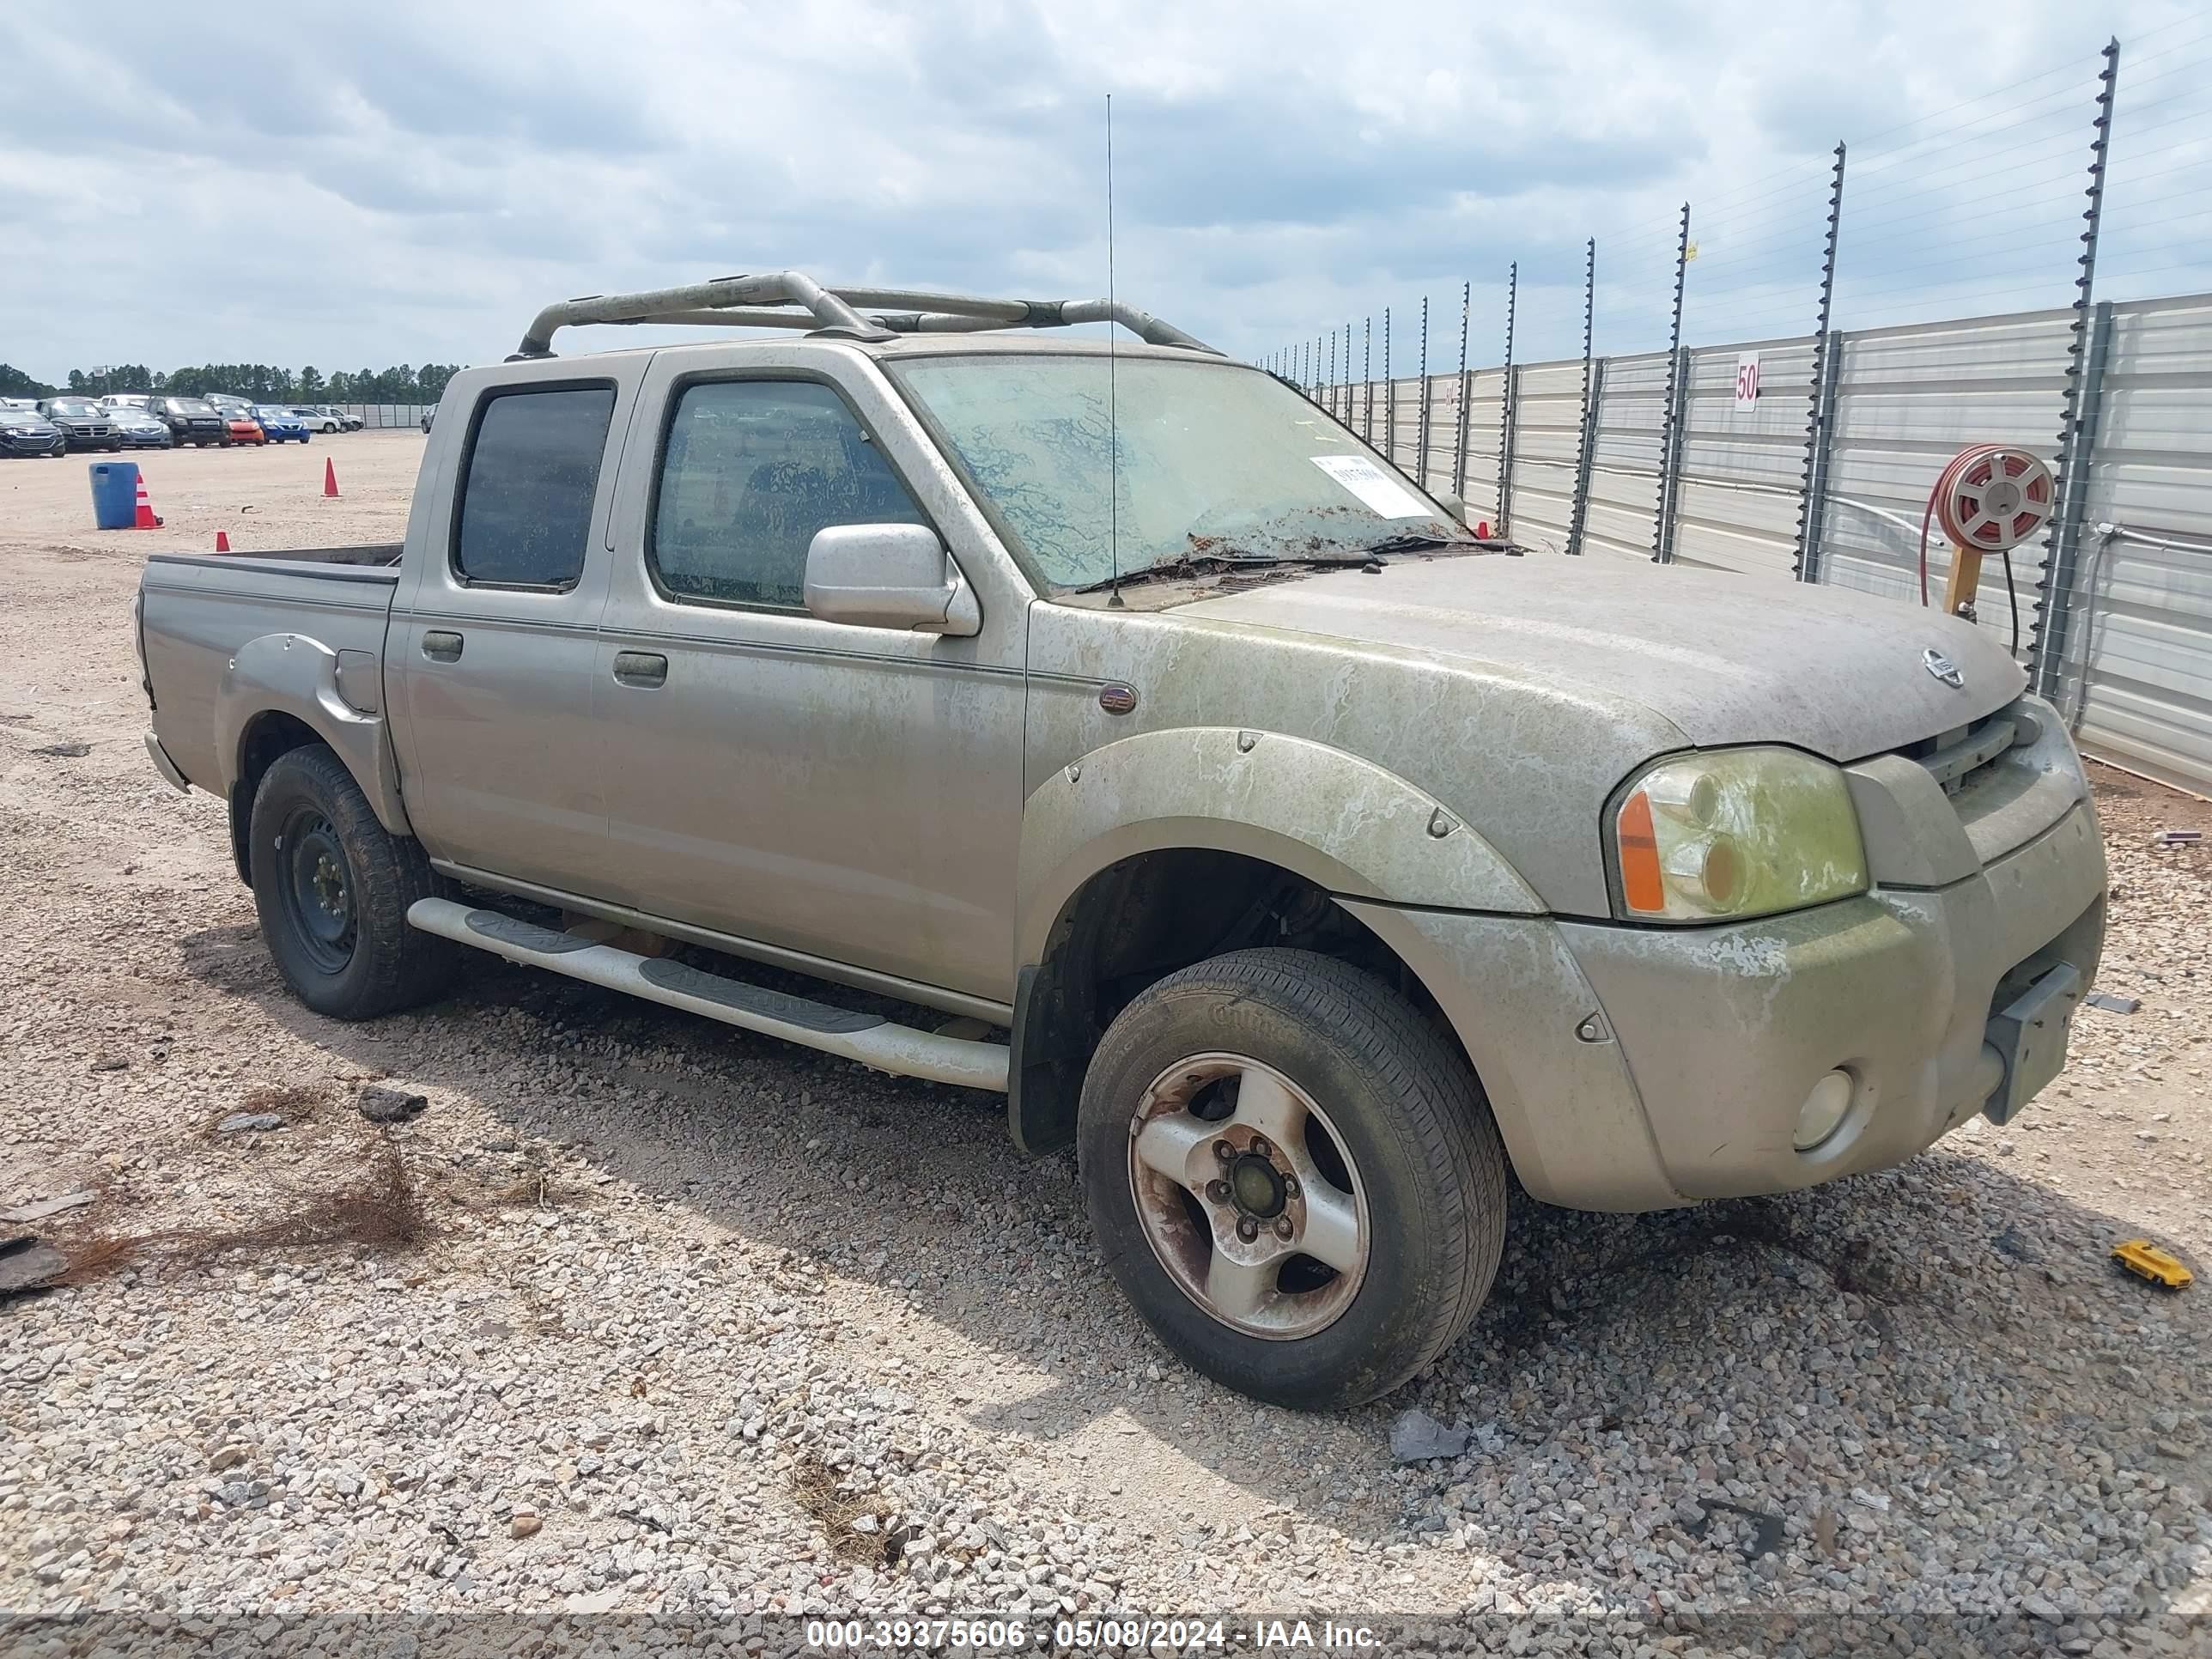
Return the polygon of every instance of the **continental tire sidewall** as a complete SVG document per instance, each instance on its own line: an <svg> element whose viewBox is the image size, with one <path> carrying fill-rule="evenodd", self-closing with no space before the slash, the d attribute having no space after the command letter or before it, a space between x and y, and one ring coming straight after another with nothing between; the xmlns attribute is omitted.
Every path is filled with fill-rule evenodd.
<svg viewBox="0 0 2212 1659"><path fill-rule="evenodd" d="M1486 1293L1502 1251L1505 1191L1502 1146L1472 1073L1409 1004L1373 977L1330 958L1286 950L1255 950L1217 957L1163 980L1128 1005L1102 1040L1085 1079L1079 1127L1079 1155L1086 1202L1110 1273L1164 1340L1192 1366L1255 1398L1307 1410L1343 1408L1375 1398L1424 1368L1465 1328ZM1359 1291L1334 1322L1304 1339L1270 1340L1224 1325L1191 1299L1163 1267L1139 1221L1127 1171L1131 1121L1155 1078L1203 1053L1227 1053L1263 1061L1288 1076L1324 1108L1363 1189L1369 1255Z"/></svg>

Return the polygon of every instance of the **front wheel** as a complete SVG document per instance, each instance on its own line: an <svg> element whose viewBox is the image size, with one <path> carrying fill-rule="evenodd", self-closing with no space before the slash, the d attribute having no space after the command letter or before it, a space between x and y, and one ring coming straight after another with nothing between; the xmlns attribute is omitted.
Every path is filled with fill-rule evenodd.
<svg viewBox="0 0 2212 1659"><path fill-rule="evenodd" d="M419 842L386 831L359 787L332 751L319 744L290 750L271 765L255 793L249 832L250 872L261 929L282 978L308 1007L332 1018L357 1021L411 1006L441 994L451 982L459 951L449 942L410 927L405 913L415 901L440 890Z"/></svg>
<svg viewBox="0 0 2212 1659"><path fill-rule="evenodd" d="M1111 1273L1156 1332L1192 1366L1247 1395L1297 1409L1337 1409L1372 1400L1422 1370L1468 1327L1488 1291L1503 1251L1505 1158L1474 1073L1408 1002L1363 970L1310 952L1263 948L1214 957L1158 981L1129 1003L1105 1033L1085 1077L1079 1121L1079 1156L1086 1204Z"/></svg>

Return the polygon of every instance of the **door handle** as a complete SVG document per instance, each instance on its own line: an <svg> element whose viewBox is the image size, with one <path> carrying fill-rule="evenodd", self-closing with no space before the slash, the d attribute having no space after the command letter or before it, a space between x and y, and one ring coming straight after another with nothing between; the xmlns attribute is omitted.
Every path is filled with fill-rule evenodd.
<svg viewBox="0 0 2212 1659"><path fill-rule="evenodd" d="M641 688L657 688L665 684L667 672L667 659L662 654L629 651L617 653L612 664L612 676L619 684Z"/></svg>
<svg viewBox="0 0 2212 1659"><path fill-rule="evenodd" d="M422 635L421 647L423 656L435 661L445 662L457 661L464 652L464 637L459 632L444 630L428 630Z"/></svg>

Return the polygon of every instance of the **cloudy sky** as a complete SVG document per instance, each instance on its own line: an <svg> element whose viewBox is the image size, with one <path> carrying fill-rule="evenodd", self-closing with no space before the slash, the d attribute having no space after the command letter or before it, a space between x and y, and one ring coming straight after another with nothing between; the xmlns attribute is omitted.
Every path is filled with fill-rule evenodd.
<svg viewBox="0 0 2212 1659"><path fill-rule="evenodd" d="M1120 293L1242 356L1391 309L1399 368L1411 362L1425 295L1437 362L1456 358L1461 282L1471 280L1474 361L1496 361L1507 263L1520 262L1521 357L1579 353L1583 239L1598 237L1598 351L1663 343L1678 206L1694 208L1688 327L1693 340L1785 335L1810 326L1832 145L1850 141L1838 322L1846 326L2064 301L2100 46L2115 32L2124 42L2101 290L2114 297L2212 288L2212 9L2157 0L2020 0L2000 9L1887 0L1595 0L1492 8L1431 3L446 3L350 7L108 5L92 27L69 6L0 10L0 357L46 379L104 362L258 361L333 368L497 358L548 299L791 265L828 277L1046 296L1097 295L1105 288L1103 100L1114 94Z"/></svg>

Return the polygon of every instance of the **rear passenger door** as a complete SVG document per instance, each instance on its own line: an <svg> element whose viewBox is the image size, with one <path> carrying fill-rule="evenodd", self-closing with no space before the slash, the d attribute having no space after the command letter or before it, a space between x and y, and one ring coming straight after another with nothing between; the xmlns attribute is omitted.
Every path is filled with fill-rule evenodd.
<svg viewBox="0 0 2212 1659"><path fill-rule="evenodd" d="M1013 873L1018 840L1026 586L958 484L871 362L853 349L813 343L684 349L655 359L624 477L597 677L616 902L788 952L1000 1002L1011 999ZM936 530L981 605L981 631L966 638L825 622L804 608L805 552L816 532L833 525L925 524Z"/></svg>
<svg viewBox="0 0 2212 1659"><path fill-rule="evenodd" d="M465 429L431 447L410 527L406 574L386 644L386 678L399 714L395 732L410 820L433 857L448 865L558 890L588 889L606 851L606 807L592 756L596 628L607 596L606 500L647 353L592 361L587 374L558 362L511 367L468 404Z"/></svg>

